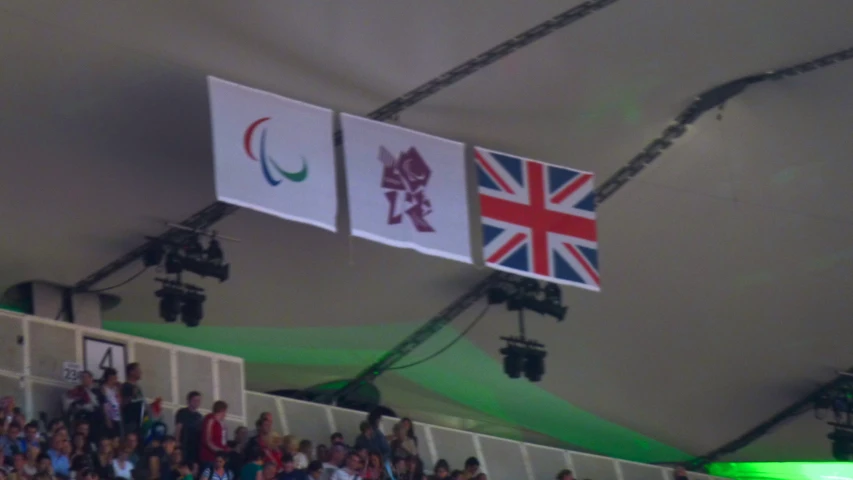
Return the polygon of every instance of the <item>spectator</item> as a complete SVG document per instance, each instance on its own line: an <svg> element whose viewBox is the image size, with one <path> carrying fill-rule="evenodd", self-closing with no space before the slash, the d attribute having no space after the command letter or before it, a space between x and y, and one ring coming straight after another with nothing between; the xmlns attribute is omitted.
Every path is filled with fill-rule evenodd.
<svg viewBox="0 0 853 480"><path fill-rule="evenodd" d="M108 439L113 442L121 436L121 416L119 384L117 371L112 368L106 368L103 372L100 389L99 402L103 408L102 424L100 437ZM101 472L97 472L101 478L106 478Z"/></svg>
<svg viewBox="0 0 853 480"><path fill-rule="evenodd" d="M176 480L193 480L192 467L188 462L182 462L176 466Z"/></svg>
<svg viewBox="0 0 853 480"><path fill-rule="evenodd" d="M129 461L135 465L139 465L140 455L139 453L140 449L140 445L138 433L130 432L125 435L122 450L125 450L129 452Z"/></svg>
<svg viewBox="0 0 853 480"><path fill-rule="evenodd" d="M27 450L27 465L23 468L26 475L30 477L34 476L38 471L38 461L41 455L41 449L37 446L33 446Z"/></svg>
<svg viewBox="0 0 853 480"><path fill-rule="evenodd" d="M321 462L321 464L328 460L329 452L328 448L324 444L320 444L316 447L314 459Z"/></svg>
<svg viewBox="0 0 853 480"><path fill-rule="evenodd" d="M71 453L70 442L58 432L51 438L51 447L48 451L47 454L51 461L52 471L54 475L65 478L70 478L71 468L69 454Z"/></svg>
<svg viewBox="0 0 853 480"><path fill-rule="evenodd" d="M23 445L25 453L28 452L31 447L39 450L42 449L43 443L42 437L39 431L39 427L37 422L33 421L25 425L24 441Z"/></svg>
<svg viewBox="0 0 853 480"><path fill-rule="evenodd" d="M556 476L556 480L574 480L573 473L571 470L567 469L562 469Z"/></svg>
<svg viewBox="0 0 853 480"><path fill-rule="evenodd" d="M120 451L117 457L113 459L112 466L115 478L118 479L131 480L133 477L134 464L130 459L131 454L133 453L131 449L125 448Z"/></svg>
<svg viewBox="0 0 853 480"><path fill-rule="evenodd" d="M175 450L177 442L174 436L166 435L159 446L153 449L148 457L147 463L151 478L155 480L172 480L172 472L175 466L172 462L172 455Z"/></svg>
<svg viewBox="0 0 853 480"><path fill-rule="evenodd" d="M213 411L205 417L202 426L202 437L200 442L199 455L199 461L203 463L210 463L214 461L217 452L225 452L229 451L227 444L227 430L224 423L224 419L227 413L228 406L226 402L220 400L213 403Z"/></svg>
<svg viewBox="0 0 853 480"><path fill-rule="evenodd" d="M247 462L241 469L239 476L240 480L261 480L262 476L261 472L263 468L265 455L260 446L256 445L248 451Z"/></svg>
<svg viewBox="0 0 853 480"><path fill-rule="evenodd" d="M47 474L53 477L53 470L51 458L48 454L40 453L36 461L36 475L40 474Z"/></svg>
<svg viewBox="0 0 853 480"><path fill-rule="evenodd" d="M464 469L461 476L461 480L470 480L474 478L479 472L480 463L478 459L472 456L466 460Z"/></svg>
<svg viewBox="0 0 853 480"><path fill-rule="evenodd" d="M331 478L333 480L355 480L362 467L362 459L356 452L352 451L346 455L346 462L344 467L339 469L334 472Z"/></svg>
<svg viewBox="0 0 853 480"><path fill-rule="evenodd" d="M312 449L313 451L311 440L304 439L299 442L298 451L294 456L294 460L295 468L302 470L308 467L309 463L313 460L312 455Z"/></svg>
<svg viewBox="0 0 853 480"><path fill-rule="evenodd" d="M364 480L383 480L386 475L380 454L374 452L369 454L367 463L362 476Z"/></svg>
<svg viewBox="0 0 853 480"><path fill-rule="evenodd" d="M99 480L97 473L90 469L84 469L79 472L77 476L77 480Z"/></svg>
<svg viewBox="0 0 853 480"><path fill-rule="evenodd" d="M261 440L260 445L265 454L265 462L276 464L276 473L279 473L283 469L282 461L283 453L281 449L281 437L274 433L269 433Z"/></svg>
<svg viewBox="0 0 853 480"><path fill-rule="evenodd" d="M289 454L285 453L282 459L282 470L275 479L278 480L308 480L307 475L304 471L296 469L293 457Z"/></svg>
<svg viewBox="0 0 853 480"><path fill-rule="evenodd" d="M396 457L393 461L392 465L392 469L393 477L397 480L409 480L410 478L409 466L408 461L408 457Z"/></svg>
<svg viewBox="0 0 853 480"><path fill-rule="evenodd" d="M26 451L25 442L20 438L21 428L20 424L14 421L7 424L4 436L0 437L0 450L4 458L4 463L10 466L13 461L13 458L16 453L22 453Z"/></svg>
<svg viewBox="0 0 853 480"><path fill-rule="evenodd" d="M54 478L52 474L48 472L38 472L33 476L33 480L54 480Z"/></svg>
<svg viewBox="0 0 853 480"><path fill-rule="evenodd" d="M476 475L475 480L488 480L486 474L482 472L481 472Z"/></svg>
<svg viewBox="0 0 853 480"><path fill-rule="evenodd" d="M63 398L63 410L74 421L81 419L92 420L98 411L100 406L95 388L93 376L89 371L83 371L80 376L80 384L66 392Z"/></svg>
<svg viewBox="0 0 853 480"><path fill-rule="evenodd" d="M450 475L450 479L453 480L459 480L461 477L463 472L459 470L453 470Z"/></svg>
<svg viewBox="0 0 853 480"><path fill-rule="evenodd" d="M372 425L369 422L365 421L360 424L361 433L357 438L355 444L355 449L366 449L370 452L380 453L384 457L388 456L390 452L390 448L384 435L378 434Z"/></svg>
<svg viewBox="0 0 853 480"><path fill-rule="evenodd" d="M321 461L317 460L311 461L306 469L308 480L320 480L323 474L323 465Z"/></svg>
<svg viewBox="0 0 853 480"><path fill-rule="evenodd" d="M225 452L217 452L213 464L204 470L201 475L201 480L233 480L233 473L226 468L226 465L228 461L228 454Z"/></svg>
<svg viewBox="0 0 853 480"><path fill-rule="evenodd" d="M178 440L183 450L186 461L193 464L198 463L199 447L199 442L202 436L202 428L203 418L201 414L198 410L201 404L202 398L201 394L196 391L192 391L187 396L187 406L177 411L175 418L175 436Z"/></svg>
<svg viewBox="0 0 853 480"><path fill-rule="evenodd" d="M294 456L299 452L298 447L299 443L295 436L291 435L285 435L282 439L282 449L284 453L289 455Z"/></svg>
<svg viewBox="0 0 853 480"><path fill-rule="evenodd" d="M393 456L414 456L418 455L418 450L417 441L411 430L411 426L406 427L405 419L395 424L390 446L390 450Z"/></svg>
<svg viewBox="0 0 853 480"><path fill-rule="evenodd" d="M72 471L80 471L91 467L91 451L86 436L80 432L74 434L72 441L72 452L70 456Z"/></svg>
<svg viewBox="0 0 853 480"><path fill-rule="evenodd" d="M270 462L266 462L263 466L261 473L261 480L272 480L276 478L277 472L277 465Z"/></svg>
<svg viewBox="0 0 853 480"><path fill-rule="evenodd" d="M85 419L81 419L76 422L75 430L74 431L75 435L79 435L83 437L85 452L88 454L90 454L96 450L96 445L92 443L93 437L91 430L91 424L89 420Z"/></svg>
<svg viewBox="0 0 853 480"><path fill-rule="evenodd" d="M323 463L324 472L321 478L324 480L329 480L336 471L342 466L347 454L347 450L345 446L341 444L335 444L332 448L328 455L327 461Z"/></svg>
<svg viewBox="0 0 853 480"><path fill-rule="evenodd" d="M273 422L271 416L267 416L266 414L262 414L257 420L255 424L256 428L256 435L250 439L247 448L251 449L255 447L264 448L263 439L267 436L272 433Z"/></svg>
<svg viewBox="0 0 853 480"><path fill-rule="evenodd" d="M246 460L247 454L247 445L249 440L248 436L249 430L244 426L240 426L235 431L234 438L235 439L228 443L230 449L231 449L228 466L229 470L239 473Z"/></svg>
<svg viewBox="0 0 853 480"><path fill-rule="evenodd" d="M444 480L448 478L450 474L450 470L449 465L447 461L443 459L439 459L436 463L433 469L433 480Z"/></svg>
<svg viewBox="0 0 853 480"><path fill-rule="evenodd" d="M99 440L98 447L98 451L93 454L91 463L93 473L97 474L102 480L110 479L114 477L112 466L114 446L113 442L110 438L104 437Z"/></svg>
<svg viewBox="0 0 853 480"><path fill-rule="evenodd" d="M255 430L250 433L250 437L257 437L263 434L259 429L259 425L269 420L271 426L273 422L273 417L271 412L262 412L256 420L255 423Z"/></svg>
<svg viewBox="0 0 853 480"><path fill-rule="evenodd" d="M689 478L688 474L686 470L683 466L679 466L675 468L674 472L674 476L675 480L688 480Z"/></svg>
<svg viewBox="0 0 853 480"><path fill-rule="evenodd" d="M142 372L140 364L135 362L126 365L126 382L121 386L120 395L122 408L121 413L121 417L123 421L124 433L138 433L142 424L143 417L146 415L147 407L143 393L139 383L142 377Z"/></svg>
<svg viewBox="0 0 853 480"><path fill-rule="evenodd" d="M420 458L411 454L408 458L408 467L410 474L410 478L414 480L427 480L424 472L424 465Z"/></svg>
<svg viewBox="0 0 853 480"><path fill-rule="evenodd" d="M28 470L27 459L26 454L19 452L13 456L12 463L12 470L8 476L8 480L29 480L34 471Z"/></svg>
<svg viewBox="0 0 853 480"><path fill-rule="evenodd" d="M338 445L342 445L347 446L344 440L343 434L339 432L334 432L330 437L330 444L331 446Z"/></svg>

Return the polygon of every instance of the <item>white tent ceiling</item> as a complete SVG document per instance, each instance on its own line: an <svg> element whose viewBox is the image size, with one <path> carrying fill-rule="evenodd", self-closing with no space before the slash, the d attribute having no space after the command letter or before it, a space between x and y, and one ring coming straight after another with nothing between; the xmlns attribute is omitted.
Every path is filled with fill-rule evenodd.
<svg viewBox="0 0 853 480"><path fill-rule="evenodd" d="M549 371L540 387L578 407L694 455L726 442L853 363L846 339L853 302L853 167L849 127L853 122L853 64L842 64L795 78L753 87L727 104L720 119L709 113L651 167L601 207L599 214L603 293L564 291L572 312L566 324L535 324L532 336L550 339ZM162 233L164 221L178 221L214 201L205 76L209 74L339 110L362 115L500 42L578 3L565 1L301 2L2 0L0 4L0 139L3 173L0 185L0 281L5 286L36 277L70 285L139 244L143 236ZM853 13L847 0L704 1L624 0L514 54L404 112L397 122L410 128L596 172L603 179L621 167L701 91L742 76L792 64L853 45ZM210 288L205 325L290 326L346 326L411 322L428 318L486 273L471 267L332 234L243 210L216 226L242 242L225 247L234 272L232 281ZM829 456L821 425L801 420L732 458L755 460L813 459ZM124 300L115 318L157 322L151 274L116 291ZM498 360L499 336L512 331L512 317L499 315L470 334L473 343ZM266 369L257 387L288 386L288 377ZM104 286L132 274L134 266L104 282ZM376 348L389 348L399 339L386 337Z"/></svg>

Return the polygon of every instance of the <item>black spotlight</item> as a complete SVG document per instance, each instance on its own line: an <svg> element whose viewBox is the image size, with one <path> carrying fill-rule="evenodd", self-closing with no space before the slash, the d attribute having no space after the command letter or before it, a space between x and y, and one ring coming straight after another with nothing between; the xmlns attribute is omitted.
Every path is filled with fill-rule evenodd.
<svg viewBox="0 0 853 480"><path fill-rule="evenodd" d="M200 289L194 289L186 292L183 298L183 303L181 307L181 319L183 323L189 327L197 327L203 318L203 303L206 297L200 293Z"/></svg>
<svg viewBox="0 0 853 480"><path fill-rule="evenodd" d="M157 291L155 295L160 298L159 307L159 314L162 319L170 323L175 322L181 311L181 298L184 293L181 289L174 285L164 284L163 288Z"/></svg>
<svg viewBox="0 0 853 480"><path fill-rule="evenodd" d="M504 357L504 371L507 376L514 379L520 378L523 369L524 359L524 354L523 349L515 345L508 345L500 350L500 352Z"/></svg>
<svg viewBox="0 0 853 480"><path fill-rule="evenodd" d="M166 255L165 265L165 269L167 274L180 274L183 270L183 264L181 256L179 252L173 250Z"/></svg>
<svg viewBox="0 0 853 480"><path fill-rule="evenodd" d="M190 257L185 257L183 260L182 265L184 269L203 277L213 277L217 279L221 282L228 280L230 272L230 264L221 264L198 260Z"/></svg>
<svg viewBox="0 0 853 480"><path fill-rule="evenodd" d="M545 370L544 359L547 354L544 350L528 349L525 353L524 369L525 377L532 382L537 382L541 380Z"/></svg>
<svg viewBox="0 0 853 480"><path fill-rule="evenodd" d="M222 250L221 246L219 242L216 238L212 238L209 243L208 248L206 254L207 261L217 265L222 263L224 259L224 254Z"/></svg>
<svg viewBox="0 0 853 480"><path fill-rule="evenodd" d="M490 305L500 304L507 301L508 295L506 291L499 286L490 288L487 292L487 300Z"/></svg>
<svg viewBox="0 0 853 480"><path fill-rule="evenodd" d="M832 442L832 454L835 459L839 461L849 461L853 460L853 432L846 429L837 428L827 436Z"/></svg>
<svg viewBox="0 0 853 480"><path fill-rule="evenodd" d="M563 303L562 302L561 295L561 290L559 286L553 283L548 283L544 289L544 300L548 302L559 304Z"/></svg>
<svg viewBox="0 0 853 480"><path fill-rule="evenodd" d="M185 255L190 258L197 259L201 258L205 253L204 248L201 243L198 235L193 235L195 236L190 237L184 247Z"/></svg>
<svg viewBox="0 0 853 480"><path fill-rule="evenodd" d="M159 265L162 261L164 256L164 252L163 247L159 242L155 242L144 252L143 257L143 263L145 267L151 267Z"/></svg>

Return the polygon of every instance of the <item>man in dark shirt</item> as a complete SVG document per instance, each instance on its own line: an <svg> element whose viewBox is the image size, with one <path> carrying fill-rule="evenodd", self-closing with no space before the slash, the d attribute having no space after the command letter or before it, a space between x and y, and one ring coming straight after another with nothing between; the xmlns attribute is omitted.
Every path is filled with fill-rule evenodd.
<svg viewBox="0 0 853 480"><path fill-rule="evenodd" d="M175 435L179 441L183 451L185 460L193 465L198 462L199 444L202 434L203 415L198 411L202 401L202 397L200 393L196 391L192 391L187 396L187 406L178 410L175 417Z"/></svg>
<svg viewBox="0 0 853 480"><path fill-rule="evenodd" d="M147 406L144 395L139 384L142 377L142 371L140 365L136 362L126 365L126 381L121 387L120 392L122 408L122 422L124 426L124 433L140 433L139 431Z"/></svg>

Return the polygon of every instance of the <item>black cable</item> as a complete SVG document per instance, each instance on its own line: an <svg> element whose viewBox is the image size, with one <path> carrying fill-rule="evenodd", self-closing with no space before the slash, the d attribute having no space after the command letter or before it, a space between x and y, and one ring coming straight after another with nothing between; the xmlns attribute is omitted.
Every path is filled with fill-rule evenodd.
<svg viewBox="0 0 853 480"><path fill-rule="evenodd" d="M407 364L390 368L387 370L398 370L416 366L434 358L448 350L474 328L485 315L491 305L487 304L470 324L452 341L448 344L432 354L420 360Z"/></svg>
<svg viewBox="0 0 853 480"><path fill-rule="evenodd" d="M93 290L85 290L84 293L99 293L115 289L125 285L129 283L137 278L149 269L146 265L141 270L133 275L127 279L117 284L111 286Z"/></svg>

